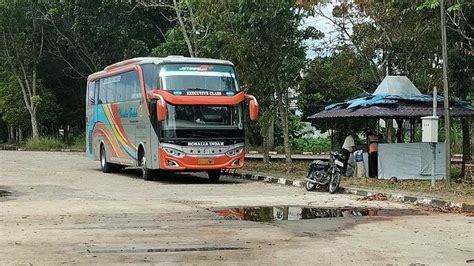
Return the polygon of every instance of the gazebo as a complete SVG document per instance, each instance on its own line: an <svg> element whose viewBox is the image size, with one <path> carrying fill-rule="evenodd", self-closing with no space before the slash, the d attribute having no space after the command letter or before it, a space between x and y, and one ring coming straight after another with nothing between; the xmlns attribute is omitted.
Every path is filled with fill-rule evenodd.
<svg viewBox="0 0 474 266"><path fill-rule="evenodd" d="M373 94L363 96L343 102L329 105L322 111L307 117L311 119L321 119L333 121L358 118L367 119L385 119L391 122L395 120L398 127L397 132L397 143L385 143L379 145L379 178L389 178L393 176L400 178L415 178L419 179L430 178L432 158L430 154L430 148L428 143L415 143L415 125L423 116L431 116L433 112L433 96L422 94L406 76L386 76L377 88ZM468 102L456 101L450 101L450 116L455 118L474 117L474 108ZM436 177L440 178L444 177L445 157L445 148L444 143L437 143ZM410 143L403 143L403 127L404 121L409 121ZM437 113L440 117L444 115L443 97L438 96L436 100L438 106Z"/></svg>

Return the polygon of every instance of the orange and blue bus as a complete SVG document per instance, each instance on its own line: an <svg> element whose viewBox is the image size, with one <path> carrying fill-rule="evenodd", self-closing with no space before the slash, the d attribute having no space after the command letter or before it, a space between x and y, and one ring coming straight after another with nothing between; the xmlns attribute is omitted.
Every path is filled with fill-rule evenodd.
<svg viewBox="0 0 474 266"><path fill-rule="evenodd" d="M244 164L244 108L248 104L250 120L254 121L258 118L259 106L256 98L240 90L234 65L230 61L211 59L170 56L163 58L148 57L131 59L108 66L102 71L92 74L88 78L86 101L86 151L90 159L100 161L101 170L106 173L117 171L125 167L140 167L144 180L151 180L158 171L207 171L210 180L218 181L222 169L231 169L242 168Z"/></svg>

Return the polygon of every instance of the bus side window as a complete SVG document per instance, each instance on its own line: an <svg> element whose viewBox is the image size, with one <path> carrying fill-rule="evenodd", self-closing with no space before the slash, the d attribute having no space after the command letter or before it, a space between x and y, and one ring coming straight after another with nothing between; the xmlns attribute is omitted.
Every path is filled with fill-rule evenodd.
<svg viewBox="0 0 474 266"><path fill-rule="evenodd" d="M104 84L104 79L101 79L100 82L100 86L98 96L98 104L102 104L106 103L106 88Z"/></svg>
<svg viewBox="0 0 474 266"><path fill-rule="evenodd" d="M114 82L115 86L113 86L114 96L115 94L115 100L118 102L122 102L127 100L126 94L127 89L126 84L127 80L126 78L126 74L121 74L120 77L120 81L115 83Z"/></svg>
<svg viewBox="0 0 474 266"><path fill-rule="evenodd" d="M95 93L96 85L96 81L91 81L90 83L89 81L88 92L88 100L87 105L95 105L95 98L96 94Z"/></svg>
<svg viewBox="0 0 474 266"><path fill-rule="evenodd" d="M95 83L94 100L95 103L99 104L98 99L99 96L100 82L101 81L97 80L93 83Z"/></svg>
<svg viewBox="0 0 474 266"><path fill-rule="evenodd" d="M154 90L159 89L159 82L158 84L159 78L159 71L158 73L159 68L157 65L153 64L145 64L141 66L143 70L144 79L145 83L145 90Z"/></svg>
<svg viewBox="0 0 474 266"><path fill-rule="evenodd" d="M140 85L139 83L138 72L134 71L132 71L127 73L127 90L128 98L129 100L133 100L140 99L141 97Z"/></svg>
<svg viewBox="0 0 474 266"><path fill-rule="evenodd" d="M134 71L133 70L131 78L132 82L133 90L132 99L140 99L141 97L141 93L139 77L138 72Z"/></svg>

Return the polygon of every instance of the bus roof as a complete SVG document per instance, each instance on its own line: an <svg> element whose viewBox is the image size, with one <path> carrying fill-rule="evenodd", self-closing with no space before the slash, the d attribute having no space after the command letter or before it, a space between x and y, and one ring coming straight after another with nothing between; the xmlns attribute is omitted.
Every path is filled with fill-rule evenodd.
<svg viewBox="0 0 474 266"><path fill-rule="evenodd" d="M103 69L106 71L127 65L139 65L152 63L156 64L165 63L192 63L215 64L221 64L234 65L230 61L224 60L205 58L198 58L179 56L170 56L166 57L141 57L130 59L113 64L108 66Z"/></svg>
<svg viewBox="0 0 474 266"><path fill-rule="evenodd" d="M96 77L121 67L133 65L138 65L154 63L154 64L167 63L191 63L214 64L218 64L233 65L233 63L229 61L225 60L214 59L206 58L197 58L172 55L165 57L139 57L130 59L115 63L104 68L104 70L91 74L88 78Z"/></svg>

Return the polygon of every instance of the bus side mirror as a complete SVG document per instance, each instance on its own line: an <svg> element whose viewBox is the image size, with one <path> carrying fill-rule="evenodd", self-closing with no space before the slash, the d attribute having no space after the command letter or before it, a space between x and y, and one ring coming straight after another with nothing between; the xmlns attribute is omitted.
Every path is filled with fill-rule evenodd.
<svg viewBox="0 0 474 266"><path fill-rule="evenodd" d="M160 122L166 120L167 113L166 104L166 103L162 97L160 95L160 97L157 101L157 106L156 104L157 112L157 120Z"/></svg>
<svg viewBox="0 0 474 266"><path fill-rule="evenodd" d="M259 105L255 97L251 95L246 95L246 97L249 101L249 108L250 120L252 121L256 121L258 120L259 110Z"/></svg>

